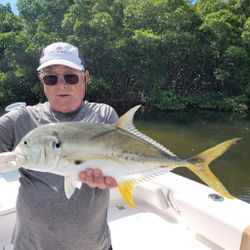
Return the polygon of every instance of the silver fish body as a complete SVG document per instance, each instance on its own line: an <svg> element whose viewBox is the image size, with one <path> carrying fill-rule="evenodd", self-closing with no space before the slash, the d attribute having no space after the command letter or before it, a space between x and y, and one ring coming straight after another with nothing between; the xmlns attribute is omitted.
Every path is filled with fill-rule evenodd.
<svg viewBox="0 0 250 250"><path fill-rule="evenodd" d="M173 154L166 148L137 130L133 125L133 120L134 114L140 106L136 106L121 117L116 124L110 125L101 123L97 124L81 122L51 123L41 126L28 133L11 153L6 153L0 154L0 173L4 166L3 162L8 163L9 167L13 164L12 168L21 167L32 170L52 173L64 176L65 180L65 194L69 199L76 188L80 188L81 184L78 179L79 172L88 168L97 168L101 169L104 175L114 177L117 181L121 192L124 198L132 208L134 205L132 199L132 190L139 182L148 179L156 173L167 171L180 166L187 167L196 174L204 181L222 194L232 199L232 197L217 178L211 172L208 167L209 162L216 158L227 150L238 138L232 139L216 146L192 158L186 160L181 159ZM8 162L4 158L8 158Z"/></svg>
<svg viewBox="0 0 250 250"><path fill-rule="evenodd" d="M18 165L28 169L54 173L65 176L76 174L88 167L97 167L101 169L105 175L114 176L119 182L123 180L131 178L130 175L141 174L157 168L161 168L162 164L167 165L171 169L180 166L184 166L189 163L177 157L161 150L152 144L138 137L112 125L100 124L95 124L80 122L68 122L66 123L59 123L43 125L34 130L25 137L15 150L18 155L25 156L25 158L20 157Z"/></svg>

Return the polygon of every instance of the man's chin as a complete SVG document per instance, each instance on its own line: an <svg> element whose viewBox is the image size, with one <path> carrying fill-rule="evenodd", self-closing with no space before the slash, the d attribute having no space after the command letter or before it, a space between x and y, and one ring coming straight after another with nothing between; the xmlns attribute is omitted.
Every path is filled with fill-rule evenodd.
<svg viewBox="0 0 250 250"><path fill-rule="evenodd" d="M55 103L53 104L55 105L51 105L52 109L55 111L66 113L72 112L78 109L80 104L74 103L72 99L71 101L71 98L61 98Z"/></svg>

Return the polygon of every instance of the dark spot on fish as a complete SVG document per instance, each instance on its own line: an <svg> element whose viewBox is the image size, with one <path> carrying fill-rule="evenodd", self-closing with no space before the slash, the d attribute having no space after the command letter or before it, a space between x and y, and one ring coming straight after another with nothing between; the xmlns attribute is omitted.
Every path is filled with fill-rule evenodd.
<svg viewBox="0 0 250 250"><path fill-rule="evenodd" d="M75 163L77 165L81 164L83 162L80 160L75 160L74 164Z"/></svg>

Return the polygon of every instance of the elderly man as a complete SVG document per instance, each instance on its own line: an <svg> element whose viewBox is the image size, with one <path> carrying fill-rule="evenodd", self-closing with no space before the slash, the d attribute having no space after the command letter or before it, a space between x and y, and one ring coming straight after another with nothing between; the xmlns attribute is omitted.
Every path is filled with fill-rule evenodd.
<svg viewBox="0 0 250 250"><path fill-rule="evenodd" d="M17 212L17 218L13 240L14 250L108 250L112 249L109 230L107 222L107 212L109 201L109 189L118 185L112 177L104 176L99 169L88 169L79 174L79 178L84 184L81 189L74 192L73 196L69 199L65 198L63 177L47 173L29 171L31 178L27 174L21 174L20 181L20 187L16 206ZM93 123L114 123L118 117L113 108L105 104L87 102L83 100L88 79L88 73L84 67L84 62L79 55L78 48L70 44L59 42L48 45L43 51L38 69L39 77L48 101L34 106L21 107L6 114L0 118L0 152L11 151L28 132L40 125L52 122L69 121L85 121ZM55 192L47 187L43 182L56 186L59 192Z"/></svg>

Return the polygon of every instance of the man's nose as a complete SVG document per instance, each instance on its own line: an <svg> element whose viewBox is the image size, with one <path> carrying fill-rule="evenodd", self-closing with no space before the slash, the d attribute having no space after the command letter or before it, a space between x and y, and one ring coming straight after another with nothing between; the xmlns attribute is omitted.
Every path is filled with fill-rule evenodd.
<svg viewBox="0 0 250 250"><path fill-rule="evenodd" d="M64 79L64 76L63 75L59 75L58 77L58 81L57 85L67 85L67 84Z"/></svg>

